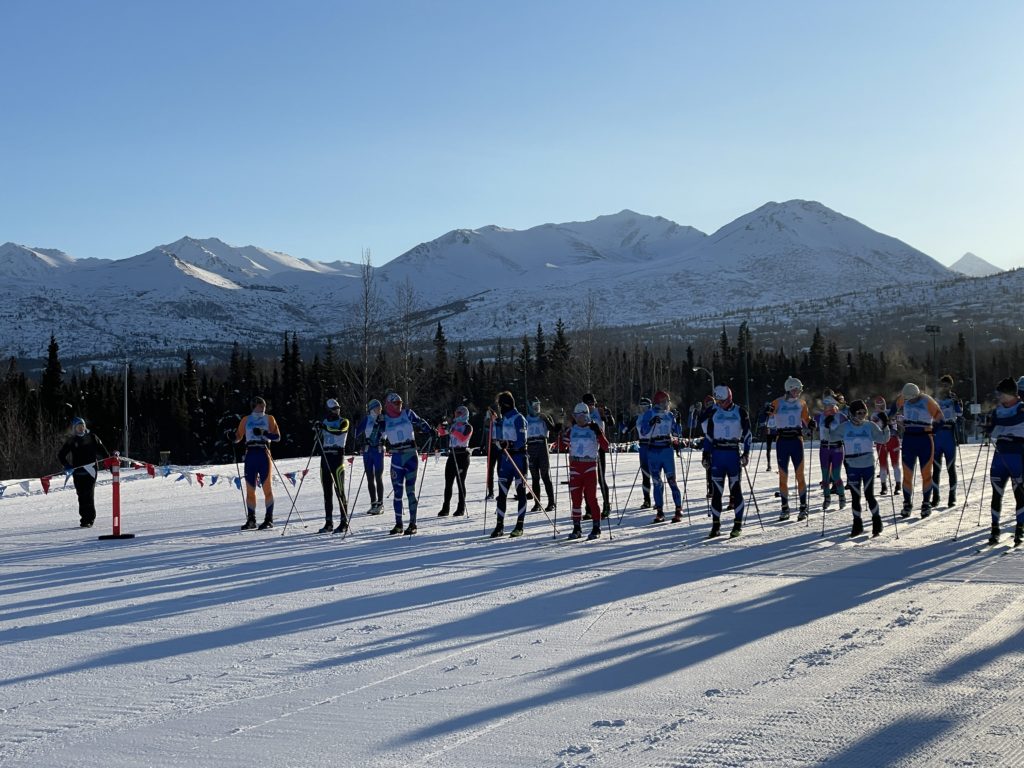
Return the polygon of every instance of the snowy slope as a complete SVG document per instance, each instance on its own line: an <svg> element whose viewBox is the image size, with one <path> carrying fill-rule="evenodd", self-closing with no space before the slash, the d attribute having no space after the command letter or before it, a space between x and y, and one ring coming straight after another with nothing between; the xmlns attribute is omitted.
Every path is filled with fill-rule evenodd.
<svg viewBox="0 0 1024 768"><path fill-rule="evenodd" d="M253 246L231 246L216 238L198 239L190 237L185 237L173 243L157 247L151 252L172 254L183 261L231 279L268 277L284 271L294 271L323 272L328 271L317 266L312 262L296 258L283 253L267 250Z"/></svg>
<svg viewBox="0 0 1024 768"><path fill-rule="evenodd" d="M983 259L968 251L948 268L952 271L966 275L970 277L985 277L997 274L1004 271Z"/></svg>
<svg viewBox="0 0 1024 768"><path fill-rule="evenodd" d="M0 245L0 277L4 284L20 281L58 280L61 270L73 267L76 259L61 251L53 249L32 248L9 242Z"/></svg>
<svg viewBox="0 0 1024 768"><path fill-rule="evenodd" d="M481 534L495 519L483 502L484 461L474 459L468 481L470 518L437 519L443 477L433 460L426 466L418 535L387 537L390 515L366 517L366 492L353 501L359 513L349 539L314 534L323 514L315 461L287 532L240 533L240 494L229 481L235 466L205 468L206 486L133 473L122 489L124 528L138 535L132 541L98 542L110 519L91 531L77 529L73 490L25 496L13 485L0 500L6 531L0 542L0 688L0 764L27 768L171 766L384 766L636 768L640 766L890 766L1020 766L1019 713L1024 694L1018 670L1024 654L1024 557L974 553L987 531L979 483L972 485L959 541L953 541L960 508L900 521L896 538L890 499L881 498L886 528L879 540L853 545L847 541L849 511L828 513L824 530L814 489L810 525L776 522L775 475L751 459L763 531L752 509L742 538L705 544L705 501L699 489L686 503L692 521L652 528L634 498L613 538L590 544L551 543L551 526L542 514L530 514L524 539L491 541ZM613 479L620 502L636 470L636 455L622 455ZM282 522L294 489L275 480ZM565 536L566 488L559 486L559 535ZM282 473L303 469L304 458L279 462ZM110 488L97 489L98 506L109 513ZM973 466L979 447L969 446L962 463Z"/></svg>

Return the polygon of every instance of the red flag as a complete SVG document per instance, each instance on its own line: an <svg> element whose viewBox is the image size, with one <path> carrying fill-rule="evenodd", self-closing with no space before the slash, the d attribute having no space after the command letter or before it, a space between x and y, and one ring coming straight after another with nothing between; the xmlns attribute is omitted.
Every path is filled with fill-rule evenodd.
<svg viewBox="0 0 1024 768"><path fill-rule="evenodd" d="M156 471L154 465L150 464L145 465L147 472L150 476L155 478Z"/></svg>
<svg viewBox="0 0 1024 768"><path fill-rule="evenodd" d="M198 482L201 487L204 487L204 475L201 473L196 473L196 478Z"/></svg>
<svg viewBox="0 0 1024 768"><path fill-rule="evenodd" d="M302 471L302 476L303 478L307 475L309 470L308 471L308 468Z"/></svg>
<svg viewBox="0 0 1024 768"><path fill-rule="evenodd" d="M44 491L44 494L48 494L50 483L51 478L48 476L46 477L41 477L40 480L41 484Z"/></svg>

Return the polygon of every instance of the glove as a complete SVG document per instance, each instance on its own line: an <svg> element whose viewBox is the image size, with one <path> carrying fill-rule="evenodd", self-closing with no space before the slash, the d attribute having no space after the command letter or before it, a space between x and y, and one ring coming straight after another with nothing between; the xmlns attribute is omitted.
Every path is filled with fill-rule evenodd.
<svg viewBox="0 0 1024 768"><path fill-rule="evenodd" d="M824 420L824 426L830 429L835 421L835 415L827 415Z"/></svg>
<svg viewBox="0 0 1024 768"><path fill-rule="evenodd" d="M740 457L740 463L742 467L747 467L749 459L749 454L743 453Z"/></svg>
<svg viewBox="0 0 1024 768"><path fill-rule="evenodd" d="M883 412L879 412L877 416L880 427L885 428L889 425L889 420L887 414Z"/></svg>
<svg viewBox="0 0 1024 768"><path fill-rule="evenodd" d="M701 463L706 470L711 468L712 461L710 453L704 452L702 454Z"/></svg>

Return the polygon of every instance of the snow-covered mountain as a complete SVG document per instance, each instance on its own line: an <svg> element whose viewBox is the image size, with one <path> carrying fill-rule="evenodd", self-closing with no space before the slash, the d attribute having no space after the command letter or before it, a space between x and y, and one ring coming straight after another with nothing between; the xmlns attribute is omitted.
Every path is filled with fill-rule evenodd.
<svg viewBox="0 0 1024 768"><path fill-rule="evenodd" d="M385 320L409 308L397 306L397 290L408 282L414 287L425 328L440 319L451 337L469 340L500 336L513 339L562 317L570 327L578 325L589 307L596 323L605 326L659 327L667 323L704 328L706 319L768 306L786 308L803 301L829 321L846 320L828 310L840 296L857 296L857 310L888 304L882 287L897 286L915 296L915 287L957 284L951 291L983 296L984 281L955 281L956 274L913 247L812 201L770 202L707 235L691 227L626 210L589 221L542 225L521 231L494 226L455 230L418 246L373 271ZM83 357L133 349L175 358L186 347L216 355L236 340L252 345L277 344L283 331L296 331L305 339L345 338L360 285L361 265L340 261L324 264L253 246L234 247L214 238L185 238L125 260L76 260L58 251L6 244L0 250L5 301L0 302L0 354L41 357L51 331Z"/></svg>
<svg viewBox="0 0 1024 768"><path fill-rule="evenodd" d="M970 252L967 252L949 267L950 270L971 277L986 277L997 274L1003 271L999 268L974 254Z"/></svg>

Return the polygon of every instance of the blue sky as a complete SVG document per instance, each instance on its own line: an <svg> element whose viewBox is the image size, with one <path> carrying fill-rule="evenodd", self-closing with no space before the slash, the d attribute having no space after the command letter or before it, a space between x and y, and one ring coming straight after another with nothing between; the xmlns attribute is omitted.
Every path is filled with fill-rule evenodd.
<svg viewBox="0 0 1024 768"><path fill-rule="evenodd" d="M1024 3L513 2L94 2L0 1L0 240L63 249L79 257L126 257L187 234L283 250L300 257L355 260L368 247L378 264L454 228L496 224L520 229L550 221L582 220L628 208L711 231L771 199L812 198L949 263L968 249L1002 267L1024 266L1024 239L1020 234L1024 122Z"/></svg>

